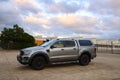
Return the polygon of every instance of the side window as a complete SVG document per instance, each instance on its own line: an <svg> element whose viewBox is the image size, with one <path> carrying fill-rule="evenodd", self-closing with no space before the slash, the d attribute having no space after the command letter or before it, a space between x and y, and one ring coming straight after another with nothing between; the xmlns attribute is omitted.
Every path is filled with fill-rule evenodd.
<svg viewBox="0 0 120 80"><path fill-rule="evenodd" d="M62 41L64 40L56 42L53 46L55 47L53 48L57 48L68 47L74 47L75 46L75 42L71 40L72 41L66 40Z"/></svg>
<svg viewBox="0 0 120 80"><path fill-rule="evenodd" d="M61 41L56 42L53 46L55 47L53 48L60 48L64 47L63 42Z"/></svg>
<svg viewBox="0 0 120 80"><path fill-rule="evenodd" d="M80 47L81 46L91 46L92 44L93 43L89 40L79 40Z"/></svg>
<svg viewBox="0 0 120 80"><path fill-rule="evenodd" d="M74 47L75 46L75 42L73 41L63 41L64 47Z"/></svg>

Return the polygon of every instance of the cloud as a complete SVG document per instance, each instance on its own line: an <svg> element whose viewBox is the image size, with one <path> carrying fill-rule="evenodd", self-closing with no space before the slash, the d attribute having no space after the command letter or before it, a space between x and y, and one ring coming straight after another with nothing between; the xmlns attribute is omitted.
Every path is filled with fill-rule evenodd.
<svg viewBox="0 0 120 80"><path fill-rule="evenodd" d="M84 15L74 14L66 14L68 15L63 15L55 17L57 22L56 21L56 26L60 26L65 27L69 29L71 29L75 32L80 33L89 33L94 34L92 33L97 34L101 32L99 31L100 32L96 31L96 24L100 23L97 21L99 21L96 17L90 16L84 16L86 15L82 16Z"/></svg>
<svg viewBox="0 0 120 80"><path fill-rule="evenodd" d="M49 20L40 18L32 15L29 15L24 18L23 19L24 22L35 25L44 25L42 24L46 25L49 25L50 23L50 21Z"/></svg>
<svg viewBox="0 0 120 80"><path fill-rule="evenodd" d="M80 7L79 3L78 5L77 2L73 1L70 3L69 3L66 1L59 1L61 2L56 2L58 3L54 2L48 5L44 5L46 9L46 12L53 13L73 13L77 11ZM76 6L73 6L74 5Z"/></svg>
<svg viewBox="0 0 120 80"><path fill-rule="evenodd" d="M28 13L29 12L35 12L33 13L40 12L38 11L42 9L40 7L42 6L35 1L37 0L28 0L30 1L24 0L14 0L14 2L18 8L19 9L24 12L24 11Z"/></svg>
<svg viewBox="0 0 120 80"><path fill-rule="evenodd" d="M56 2L53 0L36 0L40 3L49 4L54 4Z"/></svg>
<svg viewBox="0 0 120 80"><path fill-rule="evenodd" d="M19 10L16 9L16 5L15 7L14 4L10 1L6 1L8 0L0 2L1 7L0 8L0 25L10 25L8 26L18 23L18 25L21 21L21 19L20 15Z"/></svg>
<svg viewBox="0 0 120 80"><path fill-rule="evenodd" d="M103 17L104 27L107 27L107 30L120 30L120 24L119 20L120 22L120 17L114 16L105 16Z"/></svg>
<svg viewBox="0 0 120 80"><path fill-rule="evenodd" d="M11 0L0 0L0 2L6 2Z"/></svg>
<svg viewBox="0 0 120 80"><path fill-rule="evenodd" d="M90 37L103 38L112 39L112 38L116 39L120 38L120 21L120 0L103 0L105 1L97 0L52 0L7 0L0 0L0 6L1 4L0 11L0 31L6 26L10 27L11 26L15 25L13 24L17 24L20 26L25 29L25 31L33 35L43 34L45 36L54 36L65 37L79 36Z"/></svg>
<svg viewBox="0 0 120 80"><path fill-rule="evenodd" d="M98 14L105 15L109 15L120 16L119 12L120 14L120 8L119 4L120 6L120 1L118 0L106 0L102 1L98 0L91 0L93 1L89 1L90 5L88 10Z"/></svg>

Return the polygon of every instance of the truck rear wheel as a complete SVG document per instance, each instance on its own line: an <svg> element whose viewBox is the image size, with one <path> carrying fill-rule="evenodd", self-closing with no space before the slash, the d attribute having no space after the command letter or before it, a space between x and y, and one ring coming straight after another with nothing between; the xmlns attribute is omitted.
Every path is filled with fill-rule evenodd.
<svg viewBox="0 0 120 80"><path fill-rule="evenodd" d="M89 64L90 60L90 56L87 54L82 54L79 59L79 64L83 66L85 66Z"/></svg>
<svg viewBox="0 0 120 80"><path fill-rule="evenodd" d="M46 62L44 58L45 57L38 56L40 57L35 57L32 61L31 65L30 65L33 69L38 70L40 70L44 68L46 64Z"/></svg>

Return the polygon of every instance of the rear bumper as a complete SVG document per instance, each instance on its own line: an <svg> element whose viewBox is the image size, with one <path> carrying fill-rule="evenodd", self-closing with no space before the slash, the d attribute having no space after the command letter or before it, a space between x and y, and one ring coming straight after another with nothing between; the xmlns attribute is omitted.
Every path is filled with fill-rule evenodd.
<svg viewBox="0 0 120 80"><path fill-rule="evenodd" d="M24 65L29 64L29 58L27 57L23 57L19 55L17 57L17 61L22 64Z"/></svg>
<svg viewBox="0 0 120 80"><path fill-rule="evenodd" d="M96 53L91 57L93 59L97 56Z"/></svg>

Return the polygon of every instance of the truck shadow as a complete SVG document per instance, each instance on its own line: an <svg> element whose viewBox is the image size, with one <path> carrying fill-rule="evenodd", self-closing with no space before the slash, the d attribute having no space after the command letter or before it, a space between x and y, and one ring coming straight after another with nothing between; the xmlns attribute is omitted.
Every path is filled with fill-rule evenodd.
<svg viewBox="0 0 120 80"><path fill-rule="evenodd" d="M48 69L54 69L67 68L78 66L84 67L82 66L77 62L66 62L68 63L65 62L63 63L56 63L47 65L43 70ZM17 69L22 70L27 70L25 71L30 70L34 70L32 69L31 68L31 67L27 65L22 65L18 67L17 68ZM94 63L92 62L87 66L94 65ZM39 70L38 69L38 71L39 71Z"/></svg>
<svg viewBox="0 0 120 80"><path fill-rule="evenodd" d="M73 62L69 63L59 63L55 64L57 63L53 64L50 64L46 65L45 69L48 68L46 69L55 68L60 68L73 66L80 65L76 62L73 63ZM30 66L26 65L22 65L18 67L15 67L20 70L32 70ZM44 69L43 68L43 70L44 70Z"/></svg>
<svg viewBox="0 0 120 80"><path fill-rule="evenodd" d="M77 62L71 62L67 63L56 63L47 65L47 68L53 68L58 67L56 68L62 67L66 67L79 65L79 63Z"/></svg>

